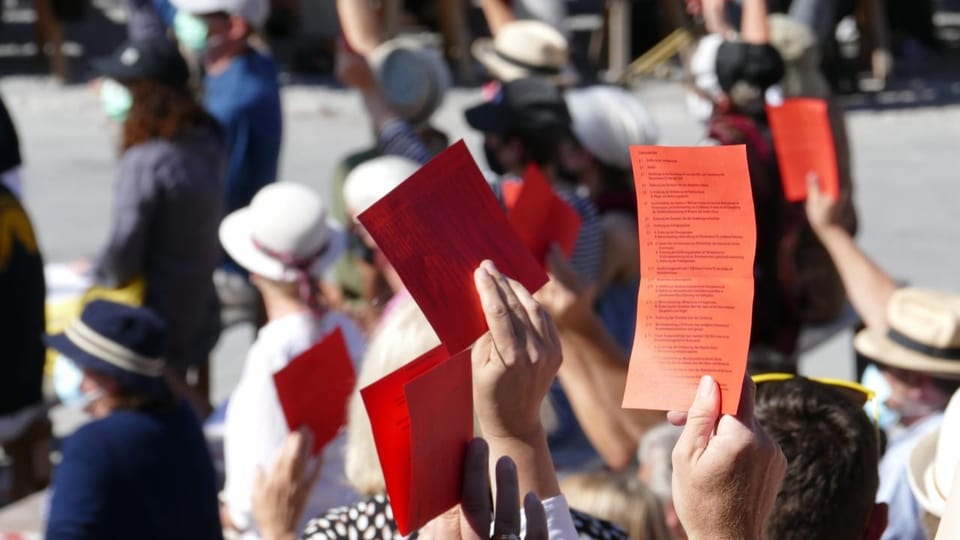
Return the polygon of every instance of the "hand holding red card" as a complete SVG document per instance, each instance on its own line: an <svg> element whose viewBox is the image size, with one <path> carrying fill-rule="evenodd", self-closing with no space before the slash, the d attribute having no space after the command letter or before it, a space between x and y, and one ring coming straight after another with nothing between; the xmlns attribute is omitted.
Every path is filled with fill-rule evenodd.
<svg viewBox="0 0 960 540"><path fill-rule="evenodd" d="M778 161L785 198L792 202L806 200L808 175L816 175L821 190L835 200L839 199L839 180L836 153L827 104L824 100L808 98L790 98L780 106L767 106L767 113Z"/></svg>
<svg viewBox="0 0 960 540"><path fill-rule="evenodd" d="M345 423L347 402L353 390L356 379L352 362L341 330L337 328L316 344L295 358L286 366L274 374L274 381L281 406L289 429L293 431L304 425L309 427L314 436L313 454L317 453L333 439Z"/></svg>
<svg viewBox="0 0 960 540"><path fill-rule="evenodd" d="M461 494L463 464L467 447L473 435L473 408L470 349L450 358L442 344L374 383L362 389L361 393L370 421L391 507L400 532L405 536L418 529L437 516L459 503Z"/></svg>
<svg viewBox="0 0 960 540"><path fill-rule="evenodd" d="M473 282L473 273L483 259L492 259L500 270L532 291L537 290L547 282L546 273L517 236L465 145L460 141L444 151L383 198L357 217L374 239L422 310L448 351L458 352L469 346L488 330Z"/></svg>
<svg viewBox="0 0 960 540"><path fill-rule="evenodd" d="M521 239L538 261L545 267L546 261L551 245L556 244L567 257L571 256L582 222L580 216L573 208L556 194L539 168L531 163L526 169L522 183L506 182L503 187L504 201L507 208L507 218Z"/></svg>

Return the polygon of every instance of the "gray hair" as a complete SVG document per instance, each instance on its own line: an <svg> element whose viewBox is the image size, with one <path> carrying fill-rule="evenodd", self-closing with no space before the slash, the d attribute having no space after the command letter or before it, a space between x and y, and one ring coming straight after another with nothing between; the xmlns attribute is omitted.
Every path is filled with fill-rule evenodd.
<svg viewBox="0 0 960 540"><path fill-rule="evenodd" d="M640 473L652 492L656 494L661 500L672 500L672 451L683 429L666 422L662 422L648 430L641 439L637 456L640 469Z"/></svg>

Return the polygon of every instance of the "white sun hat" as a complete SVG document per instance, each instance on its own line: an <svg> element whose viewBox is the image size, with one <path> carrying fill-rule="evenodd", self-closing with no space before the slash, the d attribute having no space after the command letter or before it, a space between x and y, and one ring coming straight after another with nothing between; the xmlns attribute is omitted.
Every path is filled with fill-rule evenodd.
<svg viewBox="0 0 960 540"><path fill-rule="evenodd" d="M629 149L630 145L647 145L656 144L659 136L659 131L653 118L637 96L620 87L602 85L570 90L564 95L572 118L572 129L578 141L595 157L603 163L623 169L630 169L631 165Z"/></svg>
<svg viewBox="0 0 960 540"><path fill-rule="evenodd" d="M269 0L172 0L173 5L178 9L193 15L201 15L222 12L239 16L255 27L261 27L267 20L270 10Z"/></svg>
<svg viewBox="0 0 960 540"><path fill-rule="evenodd" d="M412 160L397 156L381 156L360 164L351 171L346 177L343 190L344 201L349 210L355 213L361 213L395 188L419 169L419 165Z"/></svg>
<svg viewBox="0 0 960 540"><path fill-rule="evenodd" d="M937 429L921 438L911 452L908 463L908 474L911 490L923 509L938 517L943 517L946 501L950 495L953 482L960 460L960 392L956 392L951 399L945 411L941 426Z"/></svg>
<svg viewBox="0 0 960 540"><path fill-rule="evenodd" d="M311 276L318 277L335 262L346 247L346 238L340 225L327 215L325 204L317 192L303 185L290 182L278 182L267 186L259 191L248 206L235 211L224 218L219 230L221 243L228 254L241 266L252 273L274 281L297 282L305 271Z"/></svg>

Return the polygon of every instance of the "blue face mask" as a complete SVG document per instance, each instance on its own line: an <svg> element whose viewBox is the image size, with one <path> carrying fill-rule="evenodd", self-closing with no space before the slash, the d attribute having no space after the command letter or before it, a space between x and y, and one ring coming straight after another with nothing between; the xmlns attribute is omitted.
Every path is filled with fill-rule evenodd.
<svg viewBox="0 0 960 540"><path fill-rule="evenodd" d="M101 82L100 89L100 101L103 112L112 120L116 122L121 123L125 121L132 106L132 96L128 88L114 80L110 79L105 79Z"/></svg>
<svg viewBox="0 0 960 540"><path fill-rule="evenodd" d="M875 399L878 409L878 427L884 431L888 431L900 421L900 414L885 405L886 401L891 397L892 389L877 366L871 364L865 370L861 379L861 384L866 387L874 391L876 395ZM872 418L874 413L873 410L874 404L871 402L865 405L864 408L868 415Z"/></svg>
<svg viewBox="0 0 960 540"><path fill-rule="evenodd" d="M180 10L176 14L173 21L173 27L176 38L183 46L199 54L203 53L207 49L208 27L206 22L202 19L184 11Z"/></svg>
<svg viewBox="0 0 960 540"><path fill-rule="evenodd" d="M86 393L82 390L82 385L84 373L71 359L59 354L54 361L53 380L54 391L62 404L68 407L79 409L83 409L102 395L101 391Z"/></svg>

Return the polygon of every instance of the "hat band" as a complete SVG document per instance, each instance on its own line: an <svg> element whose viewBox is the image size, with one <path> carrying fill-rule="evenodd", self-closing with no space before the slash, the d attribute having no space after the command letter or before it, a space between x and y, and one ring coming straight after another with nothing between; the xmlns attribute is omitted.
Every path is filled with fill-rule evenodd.
<svg viewBox="0 0 960 540"><path fill-rule="evenodd" d="M960 360L960 347L944 348L927 345L913 339L892 328L888 330L887 336L890 340L907 349L932 357L949 360Z"/></svg>
<svg viewBox="0 0 960 540"><path fill-rule="evenodd" d="M269 257L275 259L285 266L296 269L305 269L310 266L313 262L324 254L328 248L330 242L327 242L319 249L312 254L304 257L298 257L291 253L286 253L274 250L266 246L255 238L252 238L252 242L257 249Z"/></svg>
<svg viewBox="0 0 960 540"><path fill-rule="evenodd" d="M494 54L501 59L516 66L535 74L546 75L557 75L561 73L562 68L549 66L535 65L516 58L512 56L494 48Z"/></svg>
<svg viewBox="0 0 960 540"><path fill-rule="evenodd" d="M163 359L145 357L113 341L92 329L80 320L75 320L65 331L66 337L78 347L85 352L119 368L149 377L160 377L163 373Z"/></svg>

